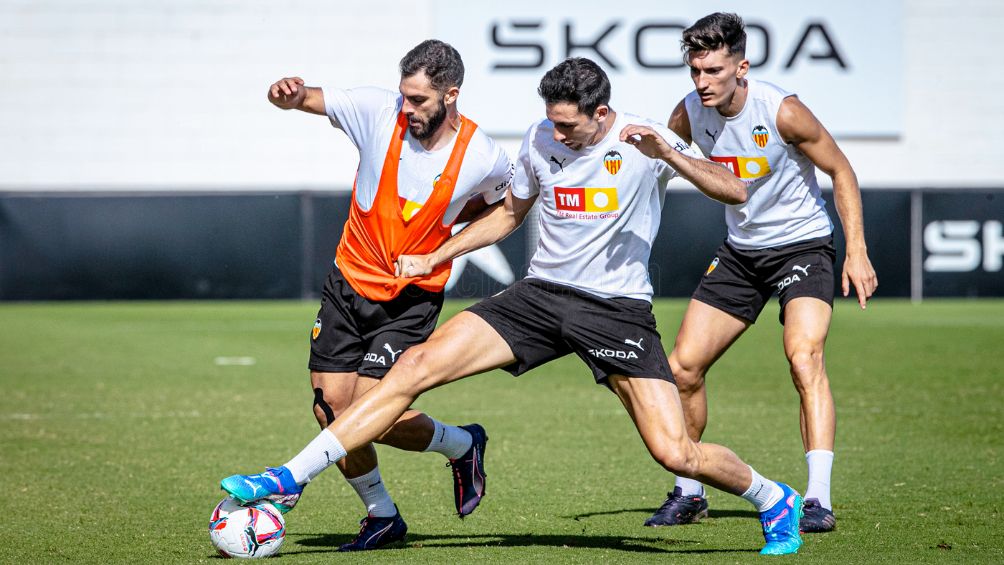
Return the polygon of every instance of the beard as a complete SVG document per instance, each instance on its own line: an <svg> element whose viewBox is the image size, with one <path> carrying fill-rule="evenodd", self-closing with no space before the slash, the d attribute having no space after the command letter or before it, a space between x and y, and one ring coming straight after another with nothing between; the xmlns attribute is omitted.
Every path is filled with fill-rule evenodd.
<svg viewBox="0 0 1004 565"><path fill-rule="evenodd" d="M442 125L446 118L447 110L445 103L441 98L438 109L427 121L416 126L409 125L409 131L417 140L424 140L429 138Z"/></svg>

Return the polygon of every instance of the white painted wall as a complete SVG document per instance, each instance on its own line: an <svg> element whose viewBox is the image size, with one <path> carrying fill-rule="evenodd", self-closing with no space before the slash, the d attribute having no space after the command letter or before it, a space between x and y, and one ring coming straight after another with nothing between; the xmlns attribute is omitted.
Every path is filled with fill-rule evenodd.
<svg viewBox="0 0 1004 565"><path fill-rule="evenodd" d="M310 84L348 87L367 84L396 88L398 60L408 49L437 30L432 0L362 2L227 0L0 0L0 175L0 190L145 189L349 189L357 162L356 150L322 117L277 110L264 99L268 84L279 77L298 74ZM872 188L928 186L946 187L1001 186L999 164L1004 158L1004 106L996 100L1004 88L1004 75L999 71L998 38L1004 28L1004 3L997 0L903 0L903 128L898 139L840 139L864 186ZM501 140L514 155L519 139ZM513 96L536 96L531 91Z"/></svg>

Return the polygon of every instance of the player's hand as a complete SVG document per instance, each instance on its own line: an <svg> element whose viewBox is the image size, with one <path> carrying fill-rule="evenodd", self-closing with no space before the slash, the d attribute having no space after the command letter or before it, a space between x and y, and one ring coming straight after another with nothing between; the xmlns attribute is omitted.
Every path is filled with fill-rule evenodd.
<svg viewBox="0 0 1004 565"><path fill-rule="evenodd" d="M434 266L429 255L400 255L395 263L395 276L401 278L408 278L424 276L431 273Z"/></svg>
<svg viewBox="0 0 1004 565"><path fill-rule="evenodd" d="M877 276L867 254L845 256L842 275L842 290L844 298L849 296L851 285L853 285L861 309L865 309L867 301L873 294L878 286Z"/></svg>
<svg viewBox="0 0 1004 565"><path fill-rule="evenodd" d="M652 127L633 124L625 127L620 133L620 141L625 142L636 147L641 153L651 158L662 158L669 154L673 150L661 135L659 135Z"/></svg>
<svg viewBox="0 0 1004 565"><path fill-rule="evenodd" d="M278 107L284 109L293 109L298 108L305 98L308 90L304 87L304 81L298 77L290 77L281 79L271 85L268 94L269 101Z"/></svg>

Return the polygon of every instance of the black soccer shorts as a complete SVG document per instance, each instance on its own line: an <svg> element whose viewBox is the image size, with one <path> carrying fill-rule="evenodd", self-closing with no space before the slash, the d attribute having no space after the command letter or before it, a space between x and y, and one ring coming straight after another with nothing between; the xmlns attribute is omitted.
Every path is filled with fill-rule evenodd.
<svg viewBox="0 0 1004 565"><path fill-rule="evenodd" d="M409 347L425 341L434 330L443 304L444 293L432 292L408 285L399 296L389 302L373 302L359 295L344 278L337 267L333 267L323 288L320 308L310 334L310 354L308 367L311 371L328 372L357 372L361 375L382 378Z"/></svg>
<svg viewBox="0 0 1004 565"><path fill-rule="evenodd" d="M504 291L466 309L485 320L508 343L517 361L503 369L516 376L573 352L588 365L597 383L606 385L610 375L663 379L675 383L656 325L650 302L628 298L603 298L563 285L537 279L528 278L517 282Z"/></svg>
<svg viewBox="0 0 1004 565"><path fill-rule="evenodd" d="M834 271L835 253L831 235L775 248L744 250L734 248L726 241L719 249L694 293L692 298L748 321L754 324L772 294L777 293L781 307L780 322L784 324L784 308L791 299L799 297L815 297L832 306L834 297Z"/></svg>

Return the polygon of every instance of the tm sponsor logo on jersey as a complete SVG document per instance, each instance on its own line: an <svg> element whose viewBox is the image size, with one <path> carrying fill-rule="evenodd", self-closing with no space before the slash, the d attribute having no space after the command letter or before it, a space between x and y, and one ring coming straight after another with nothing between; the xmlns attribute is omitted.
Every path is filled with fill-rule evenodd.
<svg viewBox="0 0 1004 565"><path fill-rule="evenodd" d="M709 159L715 162L720 163L727 167L733 174L747 183L751 183L767 176L772 173L767 157L761 156L754 156L750 157L742 156L713 156Z"/></svg>
<svg viewBox="0 0 1004 565"><path fill-rule="evenodd" d="M555 204L559 215L566 218L585 219L601 219L616 218L620 216L616 187L595 188L591 187L554 187Z"/></svg>

